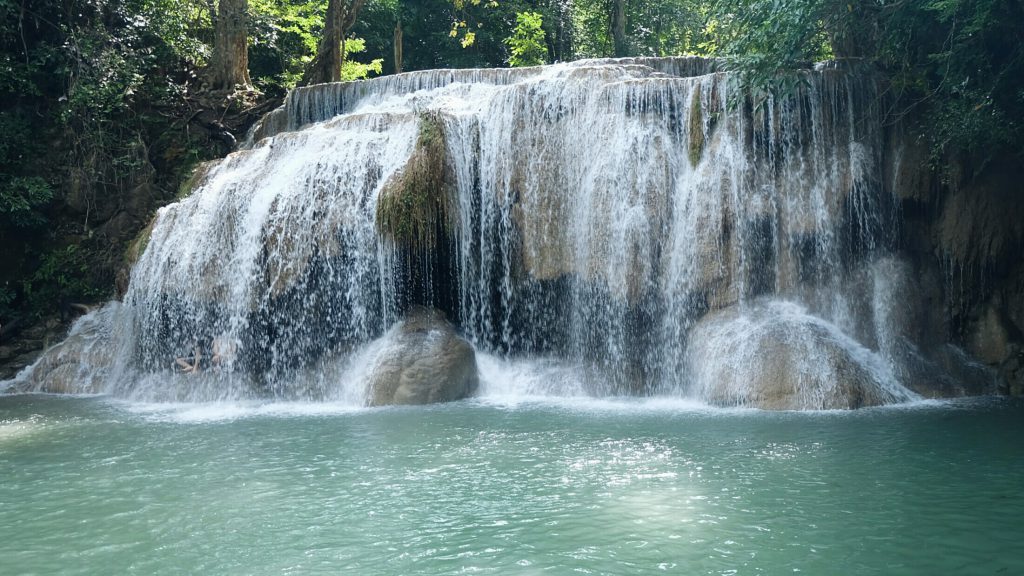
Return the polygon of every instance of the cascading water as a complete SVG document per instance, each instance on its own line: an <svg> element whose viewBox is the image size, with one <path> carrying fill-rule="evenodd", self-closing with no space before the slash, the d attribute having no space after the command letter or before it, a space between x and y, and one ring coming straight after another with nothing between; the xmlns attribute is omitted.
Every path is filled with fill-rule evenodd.
<svg viewBox="0 0 1024 576"><path fill-rule="evenodd" d="M206 170L191 196L161 210L147 248L135 267L123 306L111 315L115 362L103 391L141 399L205 399L259 396L361 400L367 347L415 303L442 308L483 356L485 395L488 371L541 366L523 392L557 394L660 394L688 396L719 404L828 409L914 399L906 359L919 357L918 342L885 301L913 272L891 264L892 273L869 273L893 261L897 206L882 180L883 140L872 78L825 67L804 73L793 94L754 103L707 59L683 58L590 61L519 70L432 71L296 90L254 130L247 147ZM432 123L442 138L437 213L427 222L404 222L405 211L381 228L380 202L397 184L423 179L425 123ZM222 356L218 370L198 375L175 374L177 361L199 346ZM418 243L401 241L408 226L420 232Z"/></svg>

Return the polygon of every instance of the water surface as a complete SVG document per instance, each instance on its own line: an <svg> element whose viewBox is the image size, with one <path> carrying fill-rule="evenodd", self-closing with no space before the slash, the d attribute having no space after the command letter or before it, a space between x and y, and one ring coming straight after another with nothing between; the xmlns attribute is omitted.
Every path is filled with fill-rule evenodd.
<svg viewBox="0 0 1024 576"><path fill-rule="evenodd" d="M506 403L478 401L415 409L356 409L326 404L130 404L102 397L0 396L0 572L7 574L572 574L1023 574L1024 508L1024 404L991 400L825 413L776 413L716 410L676 401L529 400Z"/></svg>

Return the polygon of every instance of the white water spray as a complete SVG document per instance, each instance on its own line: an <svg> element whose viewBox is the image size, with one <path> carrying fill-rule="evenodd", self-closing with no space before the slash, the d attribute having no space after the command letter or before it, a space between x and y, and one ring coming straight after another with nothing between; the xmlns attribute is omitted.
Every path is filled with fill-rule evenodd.
<svg viewBox="0 0 1024 576"><path fill-rule="evenodd" d="M867 404L907 400L890 337L902 329L872 307L873 287L850 279L893 251L895 203L882 181L882 139L872 79L835 70L807 71L793 95L756 102L736 91L729 75L715 72L713 60L684 58L589 61L520 70L433 71L298 89L254 130L246 147L208 169L191 196L162 210L117 318L116 365L103 390L136 399L213 399L262 397L358 400L358 366L351 366L413 303L442 307L483 355L486 372L543 367L521 378L484 378L483 394L523 393L676 395L731 405L762 405L755 377L770 350L807 359L787 375L795 382L784 407L820 408L844 405L821 400L852 373L865 388L858 401ZM380 235L374 221L381 191L408 163L426 114L438 119L444 136L446 191L452 200L454 225L433 248L411 254ZM201 378L172 376L175 359L214 345L230 347L231 360ZM537 374L547 374L561 384L540 383Z"/></svg>

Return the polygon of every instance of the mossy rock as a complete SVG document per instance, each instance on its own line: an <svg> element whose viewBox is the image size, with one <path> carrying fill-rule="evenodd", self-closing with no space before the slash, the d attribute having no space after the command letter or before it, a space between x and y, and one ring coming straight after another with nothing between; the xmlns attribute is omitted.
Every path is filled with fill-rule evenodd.
<svg viewBox="0 0 1024 576"><path fill-rule="evenodd" d="M688 157L692 166L696 167L703 155L716 128L722 112L720 98L719 85L716 81L709 90L706 109L705 105L704 94L699 86L694 88L691 98L690 114L688 120Z"/></svg>
<svg viewBox="0 0 1024 576"><path fill-rule="evenodd" d="M704 123L701 96L701 91L695 88L692 95L689 120L689 129L688 154L691 165L696 167L700 160L704 150L705 144Z"/></svg>
<svg viewBox="0 0 1024 576"><path fill-rule="evenodd" d="M213 167L220 163L220 159L211 161L201 162L195 165L188 177L183 179L175 196L175 201L179 201L191 195L191 193L203 183Z"/></svg>
<svg viewBox="0 0 1024 576"><path fill-rule="evenodd" d="M126 293L130 279L132 269L141 257L147 247L158 218L157 215L153 215L149 222L128 245L123 257L122 265L118 268L115 280L115 286L119 297L123 297Z"/></svg>
<svg viewBox="0 0 1024 576"><path fill-rule="evenodd" d="M379 233L403 248L415 251L427 250L436 247L441 235L447 235L454 227L457 214L449 187L447 172L447 154L443 122L437 114L426 114L421 117L418 138L409 160L384 186L379 197L376 214L376 225Z"/></svg>
<svg viewBox="0 0 1024 576"><path fill-rule="evenodd" d="M129 268L133 267L144 252L147 247L158 218L154 215L149 222L137 235L129 244L124 256L124 264Z"/></svg>

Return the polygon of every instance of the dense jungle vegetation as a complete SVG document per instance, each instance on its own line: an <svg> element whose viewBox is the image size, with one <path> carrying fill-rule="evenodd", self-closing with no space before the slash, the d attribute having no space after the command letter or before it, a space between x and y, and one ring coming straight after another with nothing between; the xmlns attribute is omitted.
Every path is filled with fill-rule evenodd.
<svg viewBox="0 0 1024 576"><path fill-rule="evenodd" d="M851 59L883 75L889 120L912 126L931 152L933 167L940 171L952 159L981 171L993 157L1019 158L1024 150L1024 4L1015 0L431 0L0 0L0 323L3 329L66 309L69 304L107 299L125 282L125 251L159 206L175 199L196 164L228 153L249 126L297 84L356 79L428 68L526 66L593 57L695 55L722 56L757 93L786 89L799 79L790 72L822 58Z"/></svg>

